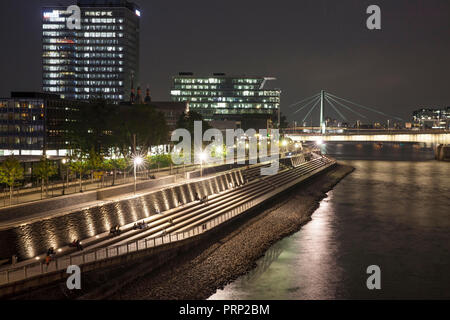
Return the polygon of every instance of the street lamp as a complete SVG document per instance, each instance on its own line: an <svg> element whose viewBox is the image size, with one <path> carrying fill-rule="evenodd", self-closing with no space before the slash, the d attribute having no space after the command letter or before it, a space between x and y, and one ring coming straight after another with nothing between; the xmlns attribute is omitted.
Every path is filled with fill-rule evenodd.
<svg viewBox="0 0 450 320"><path fill-rule="evenodd" d="M143 162L143 161L142 157L139 156L135 156L134 159L134 190L134 194L136 194L136 183L137 179L136 174L136 170L137 166L140 166Z"/></svg>
<svg viewBox="0 0 450 320"><path fill-rule="evenodd" d="M285 156L285 152L287 152L288 141L285 139L284 138L281 142L281 146L282 146L281 151L282 155L281 153L281 157Z"/></svg>
<svg viewBox="0 0 450 320"><path fill-rule="evenodd" d="M62 159L62 163L65 167L66 175L65 179L66 178L65 180L63 175L63 186L62 195L65 195L65 192L66 186L68 190L69 186L68 175L69 171L68 173L69 170L67 165L66 167L67 161L66 159ZM68 181L67 182L67 185L66 185L64 180Z"/></svg>

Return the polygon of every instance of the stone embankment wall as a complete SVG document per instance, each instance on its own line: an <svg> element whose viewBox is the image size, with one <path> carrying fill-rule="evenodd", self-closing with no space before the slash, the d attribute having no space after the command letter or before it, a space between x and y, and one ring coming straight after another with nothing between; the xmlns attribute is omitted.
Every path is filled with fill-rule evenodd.
<svg viewBox="0 0 450 320"><path fill-rule="evenodd" d="M140 196L117 201L111 201L101 205L97 205L31 223L18 226L0 231L0 260L9 258L16 253L20 259L28 259L46 252L49 247L59 248L66 245L76 239L84 239L108 231L115 225L125 225L164 211L177 207L179 202L186 203L194 201L196 192L200 197L224 191L230 187L230 183L237 184L243 183L242 171L234 171L199 181L165 188ZM115 191L106 190L110 197Z"/></svg>

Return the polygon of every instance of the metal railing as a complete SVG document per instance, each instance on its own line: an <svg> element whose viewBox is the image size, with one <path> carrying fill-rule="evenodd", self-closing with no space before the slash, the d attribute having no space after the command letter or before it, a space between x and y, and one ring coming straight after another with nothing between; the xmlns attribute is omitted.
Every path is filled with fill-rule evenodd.
<svg viewBox="0 0 450 320"><path fill-rule="evenodd" d="M230 210L219 216L187 231L164 235L158 237L141 239L126 244L101 248L89 252L73 255L55 258L47 265L44 261L38 261L35 263L22 266L24 267L11 268L0 272L0 286L3 285L16 282L43 275L62 271L66 270L68 266L73 265L81 266L89 263L96 262L145 250L166 244L168 244L194 237L204 233L229 220L253 207L255 200L251 200Z"/></svg>

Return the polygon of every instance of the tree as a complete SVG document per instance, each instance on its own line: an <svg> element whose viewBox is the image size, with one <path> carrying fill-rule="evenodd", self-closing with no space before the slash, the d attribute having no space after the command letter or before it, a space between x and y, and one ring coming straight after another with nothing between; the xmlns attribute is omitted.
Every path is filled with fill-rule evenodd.
<svg viewBox="0 0 450 320"><path fill-rule="evenodd" d="M22 180L24 176L24 172L23 168L18 160L13 156L11 156L6 159L0 164L0 182L5 184L9 186L10 192L10 206L12 203L13 189L15 184L17 180Z"/></svg>
<svg viewBox="0 0 450 320"><path fill-rule="evenodd" d="M102 169L108 172L111 171L113 171L113 178L112 185L116 184L115 183L116 173L116 169L114 165L114 163L112 159L108 159L110 160L104 160L102 164ZM103 179L104 175L102 175L102 181L103 183Z"/></svg>
<svg viewBox="0 0 450 320"><path fill-rule="evenodd" d="M69 141L69 145L70 149L78 151L87 154L94 150L97 154L106 155L113 145L112 134L112 124L117 112L117 106L109 104L104 100L98 99L100 100L95 100L88 104L84 104L80 106L78 112L74 113L74 118L65 123L64 129L66 134L66 140Z"/></svg>
<svg viewBox="0 0 450 320"><path fill-rule="evenodd" d="M119 158L117 159L112 159L112 164L114 168L114 181L115 179L116 171L118 170L123 172L123 177L125 182L125 177L127 167L128 169L128 164L129 162L124 158Z"/></svg>
<svg viewBox="0 0 450 320"><path fill-rule="evenodd" d="M118 107L118 113L112 126L113 130L112 137L114 141L114 146L124 158L130 158L132 154L138 150L145 155L151 146L163 144L167 142L169 132L164 115L150 105L122 105ZM134 139L136 136L136 150L134 150Z"/></svg>
<svg viewBox="0 0 450 320"><path fill-rule="evenodd" d="M103 157L99 154L92 148L89 153L88 156L86 166L87 164L87 168L89 171L90 169L92 182L93 182L94 172L95 172L102 169L103 161Z"/></svg>
<svg viewBox="0 0 450 320"><path fill-rule="evenodd" d="M286 116L283 115L283 113L280 113L280 124L279 128L278 127L278 114L274 114L272 117L272 123L275 125L273 126L278 128L278 129L284 129L289 127L289 124L287 120Z"/></svg>
<svg viewBox="0 0 450 320"><path fill-rule="evenodd" d="M189 131L191 135L192 139L194 136L194 127L195 121L201 121L202 123L202 134L207 130L211 128L211 127L208 122L204 120L202 115L194 111L189 111L188 113L184 113L182 114L177 122L177 128L183 128Z"/></svg>
<svg viewBox="0 0 450 320"><path fill-rule="evenodd" d="M184 113L182 114L177 122L177 128L187 129L186 130L190 132L191 138L191 152L194 153L195 151L194 145L195 143L194 134L194 130L195 122L197 121L201 121L202 123L202 136L201 140L203 141L203 135L208 129L212 128L209 124L209 123L204 120L202 115L194 111L189 111L188 113Z"/></svg>
<svg viewBox="0 0 450 320"><path fill-rule="evenodd" d="M65 122L62 129L65 133L66 140L69 141L69 149L86 154L93 152L102 157L110 156L114 152L119 153L125 158L130 156L133 151L134 141L134 136L136 136L136 149L141 150L144 154L151 146L166 143L169 137L169 130L164 115L156 110L152 105L112 105L103 100L95 100L88 104L84 104L80 106L78 111L74 113L73 120Z"/></svg>
<svg viewBox="0 0 450 320"><path fill-rule="evenodd" d="M44 181L45 183L45 189L47 197L48 195L48 183L49 177L51 177L57 174L57 167L44 156L43 156L39 162L35 167L33 171L34 175L40 180L41 180L41 195L43 191Z"/></svg>
<svg viewBox="0 0 450 320"><path fill-rule="evenodd" d="M160 155L148 156L146 159L147 167L150 169L165 168L170 166L172 162L171 155L166 155L162 154Z"/></svg>
<svg viewBox="0 0 450 320"><path fill-rule="evenodd" d="M79 153L78 154L72 155L69 159L69 164L70 170L74 172L79 174L80 192L82 192L82 180L83 174L87 172L88 171L88 167L87 162L83 154Z"/></svg>

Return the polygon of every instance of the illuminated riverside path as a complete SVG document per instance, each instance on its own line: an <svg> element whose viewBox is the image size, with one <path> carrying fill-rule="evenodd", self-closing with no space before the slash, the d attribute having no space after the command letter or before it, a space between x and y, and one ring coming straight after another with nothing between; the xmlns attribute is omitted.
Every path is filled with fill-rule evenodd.
<svg viewBox="0 0 450 320"><path fill-rule="evenodd" d="M109 234L108 228L104 228L100 233L95 232L88 238L82 238L85 251L77 252L69 246L64 246L71 238L61 241L65 234L57 239L63 246L53 245L58 255L46 268L43 262L46 254L39 254L28 258L12 266L8 265L0 269L0 295L13 293L16 288L13 283L30 279L30 286L36 278L52 281L53 277L61 277L68 265L88 266L92 269L97 262L100 267L104 266L104 262L120 263L123 256L154 249L154 247L194 237L221 224L237 216L266 201L289 188L330 167L336 165L334 160L321 155L312 154L313 160L297 163L293 161L277 174L268 176L259 176L258 171L253 170L270 164L259 164L252 168L241 168L225 172L220 175L198 180L198 185L184 185L184 189L167 189L162 191L167 196L171 196L171 200L182 199L184 204L173 204L165 210L149 215L145 218L133 219L120 224L122 232L114 237ZM149 193L140 198L131 198L128 202L128 206L131 216L142 208L144 212L155 197L155 193ZM125 212L126 208L115 203L111 209L110 216ZM200 196L207 195L207 202L196 200L193 196L193 189L198 191ZM138 229L133 228L133 223L143 221L148 225L144 228ZM91 214L90 221L85 228L93 230L95 222ZM248 175L251 169L253 174L258 173L251 179ZM48 230L51 234L56 236L57 230ZM49 246L41 246L41 251ZM105 212L99 208L101 213ZM303 155L298 156L304 159Z"/></svg>

